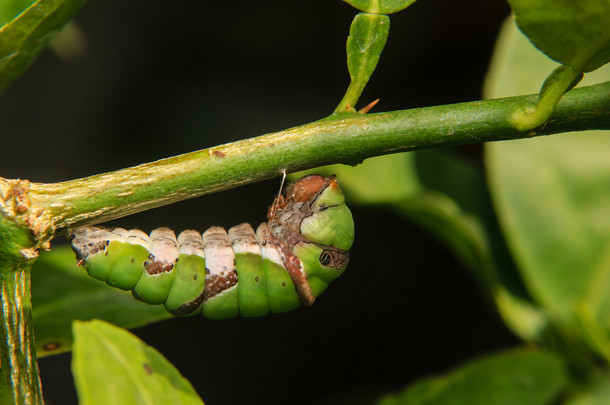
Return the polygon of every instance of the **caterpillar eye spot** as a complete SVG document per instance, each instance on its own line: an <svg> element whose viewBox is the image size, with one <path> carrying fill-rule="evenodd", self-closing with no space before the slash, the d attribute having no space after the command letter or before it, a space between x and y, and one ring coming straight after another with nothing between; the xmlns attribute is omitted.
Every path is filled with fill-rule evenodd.
<svg viewBox="0 0 610 405"><path fill-rule="evenodd" d="M330 254L328 252L324 251L323 251L320 256L319 260L320 262L323 266L327 266L332 262L332 258Z"/></svg>

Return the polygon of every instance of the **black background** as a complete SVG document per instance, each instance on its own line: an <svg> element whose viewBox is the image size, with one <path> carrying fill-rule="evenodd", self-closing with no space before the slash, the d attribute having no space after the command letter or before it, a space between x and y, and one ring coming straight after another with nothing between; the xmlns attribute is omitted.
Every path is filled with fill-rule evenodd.
<svg viewBox="0 0 610 405"><path fill-rule="evenodd" d="M182 1L176 2L91 0L74 20L87 39L87 53L78 59L64 60L51 51L44 51L32 68L0 97L0 176L43 182L61 181L111 170L303 124L330 114L341 98L349 80L345 65L345 41L355 10L339 0L228 2ZM160 351L189 379L208 405L244 404L371 403L382 393L398 389L420 377L440 373L473 356L517 343L487 304L474 279L448 251L420 229L387 212L353 206L357 234L348 271L311 308L265 318L209 321L200 317L168 321L136 330L137 335ZM361 106L377 98L382 99L375 112L480 99L483 79L497 32L509 9L503 0L419 0L407 10L392 16L389 40L378 67L361 99ZM280 181L272 180L192 200L114 221L113 225L150 229L163 225L179 229L262 222ZM77 402L70 371L70 354L40 359L43 390L49 404L68 404ZM465 151L476 158L477 147Z"/></svg>

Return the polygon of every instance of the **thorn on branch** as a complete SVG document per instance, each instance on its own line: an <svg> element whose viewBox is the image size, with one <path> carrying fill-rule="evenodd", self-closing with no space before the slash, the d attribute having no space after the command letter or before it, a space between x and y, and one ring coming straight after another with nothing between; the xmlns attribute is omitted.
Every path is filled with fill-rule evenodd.
<svg viewBox="0 0 610 405"><path fill-rule="evenodd" d="M369 112L380 100L381 99L377 99L372 102L358 111L358 114L365 114Z"/></svg>

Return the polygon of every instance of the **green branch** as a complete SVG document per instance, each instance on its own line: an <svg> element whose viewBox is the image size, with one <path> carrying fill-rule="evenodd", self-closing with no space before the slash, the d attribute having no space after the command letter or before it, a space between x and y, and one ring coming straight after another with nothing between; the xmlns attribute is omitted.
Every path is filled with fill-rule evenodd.
<svg viewBox="0 0 610 405"><path fill-rule="evenodd" d="M316 122L270 134L181 155L113 172L60 183L46 184L15 180L0 179L0 213L27 227L37 237L39 247L48 241L57 229L106 221L156 207L276 176L284 170L290 172L333 163L356 164L369 157L397 152L522 138L577 130L610 129L610 81L599 85L572 90L565 95L551 119L537 131L521 132L515 128L511 115L514 105L537 100L535 95L472 102L365 115L352 113L336 114ZM11 201L1 196L13 196Z"/></svg>

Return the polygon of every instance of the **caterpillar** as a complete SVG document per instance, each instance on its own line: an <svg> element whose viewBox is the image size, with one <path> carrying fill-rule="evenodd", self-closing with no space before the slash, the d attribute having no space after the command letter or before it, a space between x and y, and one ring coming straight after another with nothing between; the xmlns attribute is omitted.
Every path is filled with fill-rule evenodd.
<svg viewBox="0 0 610 405"><path fill-rule="evenodd" d="M227 319L237 316L256 317L293 310L301 306L311 306L316 298L347 268L350 250L354 239L354 224L351 212L345 203L344 196L335 176L308 175L296 181L275 199L267 215L268 222L261 223L256 231L246 222L228 229L214 226L202 233L192 230L185 230L176 237L172 230L164 227L155 229L148 235L142 231L89 226L72 229L69 237L79 265L85 268L89 275L119 289L130 290L135 298L149 304L163 304L168 312L177 316L186 316L200 313L209 319Z"/></svg>

